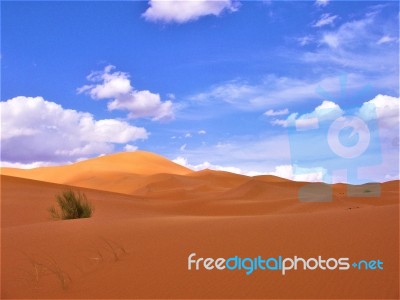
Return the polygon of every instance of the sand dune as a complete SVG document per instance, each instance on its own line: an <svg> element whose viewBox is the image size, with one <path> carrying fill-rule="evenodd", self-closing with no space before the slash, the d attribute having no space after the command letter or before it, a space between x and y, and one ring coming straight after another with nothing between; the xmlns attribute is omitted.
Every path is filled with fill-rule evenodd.
<svg viewBox="0 0 400 300"><path fill-rule="evenodd" d="M247 176L240 175L219 171L207 170L196 172L174 163L161 156L152 153L141 151L135 151L104 156L64 166L46 167L26 170L9 168L1 168L1 174L40 181L56 183L132 195L139 195L149 197L157 197L161 194L167 193L180 199L187 198L193 199L197 193L206 193L212 191L224 191L248 180Z"/></svg>
<svg viewBox="0 0 400 300"><path fill-rule="evenodd" d="M260 181L271 182L290 182L290 180L283 178L271 175L260 175L252 177Z"/></svg>
<svg viewBox="0 0 400 300"><path fill-rule="evenodd" d="M192 171L161 156L150 152L140 151L135 151L133 152L124 152L102 156L96 158L90 159L65 166L47 167L25 170L10 168L2 168L1 171L3 175L12 175L20 177L28 177L37 180L42 179L49 182L55 179L50 176L55 175L60 176L67 171L73 173L74 176L79 176L83 172L116 172L148 175L160 173L181 174L186 174L192 172Z"/></svg>
<svg viewBox="0 0 400 300"><path fill-rule="evenodd" d="M100 157L64 166L44 167L26 170L10 168L1 168L1 174L6 175L42 181L63 184L67 184L76 186L130 194L137 188L138 181L141 177L159 173L178 174L187 174L193 171L175 163L163 157L149 152L141 151L134 152L124 152Z"/></svg>
<svg viewBox="0 0 400 300"><path fill-rule="evenodd" d="M250 177L224 172L208 170L193 172L156 155L140 152L98 158L68 166L35 169L30 171L3 169L1 177L1 230L2 235L1 298L93 299L178 298L341 298L399 298L399 180L379 184L380 197L373 197L377 185L352 186L341 184L332 185L332 201L323 203L299 202L299 192L310 183L295 182L271 176ZM383 271L295 271L283 276L278 272L257 271L248 276L241 271L187 271L187 256L195 251L199 257L262 256L348 257L352 260L380 258L386 264ZM69 186L85 193L95 207L93 218L55 222L49 218L48 207L54 204L55 195ZM349 197L347 192L350 187L354 197Z"/></svg>

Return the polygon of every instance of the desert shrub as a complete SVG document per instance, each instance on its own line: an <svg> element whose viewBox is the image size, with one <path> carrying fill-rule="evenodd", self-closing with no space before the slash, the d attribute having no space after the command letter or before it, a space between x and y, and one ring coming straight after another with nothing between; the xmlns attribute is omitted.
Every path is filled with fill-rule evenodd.
<svg viewBox="0 0 400 300"><path fill-rule="evenodd" d="M92 205L87 199L84 193L77 192L77 193L70 189L62 192L56 196L56 201L58 205L58 210L53 206L48 209L53 219L63 219L61 220L70 219L87 218L91 217L94 211L94 207Z"/></svg>

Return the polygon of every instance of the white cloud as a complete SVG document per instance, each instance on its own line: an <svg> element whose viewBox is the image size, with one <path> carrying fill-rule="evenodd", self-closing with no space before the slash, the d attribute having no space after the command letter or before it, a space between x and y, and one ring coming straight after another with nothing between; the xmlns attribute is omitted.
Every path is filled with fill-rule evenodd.
<svg viewBox="0 0 400 300"><path fill-rule="evenodd" d="M250 84L244 81L232 81L216 85L204 92L194 95L190 97L191 100L202 105L215 105L215 100L225 102L233 106L242 110L257 110L280 103L283 101L295 101L299 99L305 99L309 97L315 97L315 91L316 85L296 79L283 77L277 77L273 75L269 75L261 82L257 84Z"/></svg>
<svg viewBox="0 0 400 300"><path fill-rule="evenodd" d="M333 48L337 48L339 45L339 36L335 34L329 33L325 33L322 38L322 42L326 44L330 47Z"/></svg>
<svg viewBox="0 0 400 300"><path fill-rule="evenodd" d="M356 115L360 117L364 120L379 119L379 126L381 131L391 131L394 138L396 135L399 123L400 98L379 94L371 100L364 102L358 109L357 107ZM274 120L275 124L273 125L280 125L284 127L295 124L298 125L298 121L305 120L312 120L316 119L321 120L333 120L341 116L345 113L340 107L339 105L331 101L325 100L310 113L303 114L299 116L298 113L293 113L286 118L288 119L278 120Z"/></svg>
<svg viewBox="0 0 400 300"><path fill-rule="evenodd" d="M187 166L188 164L188 162L186 158L180 156L172 160L173 162L183 166Z"/></svg>
<svg viewBox="0 0 400 300"><path fill-rule="evenodd" d="M315 3L316 6L320 7L324 7L328 5L330 1L331 0L316 0Z"/></svg>
<svg viewBox="0 0 400 300"><path fill-rule="evenodd" d="M380 94L371 100L363 103L363 104L358 111L358 115L364 120L379 119L379 129L381 137L389 142L389 144L396 140L396 137L398 142L399 128L399 120L400 98L383 95Z"/></svg>
<svg viewBox="0 0 400 300"><path fill-rule="evenodd" d="M137 150L138 148L139 147L130 144L126 144L124 147L124 150L128 152L132 152Z"/></svg>
<svg viewBox="0 0 400 300"><path fill-rule="evenodd" d="M274 75L267 75L261 82L250 84L248 82L235 80L213 86L209 89L205 91L189 97L192 105L211 106L215 106L217 101L227 103L240 110L247 111L255 111L280 105L313 100L321 97L318 94L318 88L322 87L331 94L338 94L341 90L340 82L337 76L327 76L321 79L303 79L284 77L278 77ZM351 94L363 88L368 79L361 75L354 73L349 73L347 76L346 93ZM384 87L392 84L393 79L389 80L383 80L375 83L375 87Z"/></svg>
<svg viewBox="0 0 400 300"><path fill-rule="evenodd" d="M379 94L370 101L364 102L356 114L366 120L377 119L378 121L377 127L379 133L381 165L374 167L366 167L362 172L366 174L370 174L370 178L376 178L380 181L394 179L398 179L400 175L399 170L399 120L400 98Z"/></svg>
<svg viewBox="0 0 400 300"><path fill-rule="evenodd" d="M232 12L236 11L238 8L238 1L230 0L220 0L216 1L202 0L189 0L185 1L175 0L149 0L149 7L143 14L143 16L147 21L171 23L175 22L178 23L183 23L196 20L204 16L211 15L218 16L225 11Z"/></svg>
<svg viewBox="0 0 400 300"><path fill-rule="evenodd" d="M324 100L320 105L315 108L315 111L320 111L326 109L337 109L341 110L338 104L337 104L333 102L328 100Z"/></svg>
<svg viewBox="0 0 400 300"><path fill-rule="evenodd" d="M270 122L273 125L280 125L284 127L292 126L296 126L297 129L304 129L316 126L316 122L319 120L333 120L344 114L344 112L339 105L331 101L324 100L321 104L314 109L311 113L307 113L299 116L298 113L293 113L289 115L287 119L276 119Z"/></svg>
<svg viewBox="0 0 400 300"><path fill-rule="evenodd" d="M45 100L41 97L28 97L20 96L0 103L1 107L2 132L1 141L1 152L3 161L24 163L45 162L64 162L95 155L112 152L115 144L124 144L128 142L147 138L149 133L143 128L133 126L126 122L113 119L95 120L92 114L63 108L61 105Z"/></svg>
<svg viewBox="0 0 400 300"><path fill-rule="evenodd" d="M287 108L280 110L276 110L276 111L272 109L269 110L264 113L264 115L269 116L274 116L287 115L289 112L288 108Z"/></svg>
<svg viewBox="0 0 400 300"><path fill-rule="evenodd" d="M360 74L364 74L366 81L377 87L377 85L385 85L393 91L398 91L398 58L398 46L395 42L398 38L398 21L393 18L386 18L374 9L373 13L367 13L364 17L345 22L334 30L325 30L315 35L316 47L314 51L306 52L299 56L302 61L308 64L314 64L320 68L334 68ZM382 55L382 48L380 45L386 42L385 55ZM383 77L386 83L382 82Z"/></svg>
<svg viewBox="0 0 400 300"><path fill-rule="evenodd" d="M94 82L103 82L99 84L86 85L82 87L77 89L78 93L87 92L94 99L114 98L130 93L132 89L129 78L128 74L123 72L115 72L111 73L115 67L111 65L105 67L104 71L99 71L93 72L87 76L87 80Z"/></svg>
<svg viewBox="0 0 400 300"><path fill-rule="evenodd" d="M174 118L173 104L171 100L162 101L160 95L146 90L135 90L132 86L128 74L123 72L113 71L115 67L111 65L105 67L103 71L93 72L86 78L93 83L77 89L77 93L87 93L94 99L113 99L108 104L108 110L123 110L128 111L128 118L152 118L152 120L168 120Z"/></svg>
<svg viewBox="0 0 400 300"><path fill-rule="evenodd" d="M385 120L388 125L388 127L392 127L398 123L399 121L398 117L399 113L399 108L400 98L386 95L379 94L373 99L363 103L363 104L359 110L361 117L368 120L369 119L378 117Z"/></svg>
<svg viewBox="0 0 400 300"><path fill-rule="evenodd" d="M324 33L322 41L329 45L331 47L337 48L339 46L346 48L356 48L360 43L363 44L368 40L371 39L371 30L372 26L376 23L374 16L372 16L344 23L335 31L332 31Z"/></svg>
<svg viewBox="0 0 400 300"><path fill-rule="evenodd" d="M288 126L287 121L286 119L275 119L271 121L270 120L270 124L274 125L278 125L283 127L287 127Z"/></svg>
<svg viewBox="0 0 400 300"><path fill-rule="evenodd" d="M162 102L159 94L155 94L147 90L142 91L132 91L127 97L123 97L117 98L108 104L108 108L111 110L119 109L120 110L128 110L129 112L128 117L131 118L152 117L152 120L162 120L171 119L174 117L173 108L173 103L169 100Z"/></svg>
<svg viewBox="0 0 400 300"><path fill-rule="evenodd" d="M171 93L168 93L167 95L167 99L168 98L172 100L175 100L176 98L175 94Z"/></svg>
<svg viewBox="0 0 400 300"><path fill-rule="evenodd" d="M180 148L180 151L185 151L186 149L187 144L183 144Z"/></svg>
<svg viewBox="0 0 400 300"><path fill-rule="evenodd" d="M12 162L8 162L0 161L0 167L14 168L23 169L31 169L40 167L44 167L56 165L54 163L46 162L40 162L24 163Z"/></svg>
<svg viewBox="0 0 400 300"><path fill-rule="evenodd" d="M386 35L382 36L377 42L378 46L379 45L387 43L391 43L394 42L398 40L398 38L393 37Z"/></svg>
<svg viewBox="0 0 400 300"><path fill-rule="evenodd" d="M187 133L183 136L186 138L188 138L192 137L191 133Z"/></svg>
<svg viewBox="0 0 400 300"><path fill-rule="evenodd" d="M181 165L191 169L194 171L199 171L207 169L219 171L224 171L232 173L245 175L250 176L262 175L262 173L256 172L246 172L236 167L215 165L210 163L206 161L202 163L194 165L190 164L186 158L180 156L173 160L173 162L174 162Z"/></svg>
<svg viewBox="0 0 400 300"><path fill-rule="evenodd" d="M205 135L206 133L206 131L204 130L199 130L198 133L200 135Z"/></svg>
<svg viewBox="0 0 400 300"><path fill-rule="evenodd" d="M322 27L328 25L332 25L337 18L339 16L335 15L331 15L328 13L326 13L321 15L320 19L313 24L313 27Z"/></svg>
<svg viewBox="0 0 400 300"><path fill-rule="evenodd" d="M311 36L307 35L308 36L302 36L304 37L297 38L297 40L301 46L305 46L313 42L314 40L315 39Z"/></svg>
<svg viewBox="0 0 400 300"><path fill-rule="evenodd" d="M275 171L268 173L272 175L292 180L296 181L313 182L322 182L323 178L327 171L323 168L300 168L296 166L288 165L280 165L275 167Z"/></svg>

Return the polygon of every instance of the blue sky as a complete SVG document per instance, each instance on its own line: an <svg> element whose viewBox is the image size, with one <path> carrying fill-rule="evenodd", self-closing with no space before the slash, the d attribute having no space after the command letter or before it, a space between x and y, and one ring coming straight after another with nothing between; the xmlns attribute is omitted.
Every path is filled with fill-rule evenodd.
<svg viewBox="0 0 400 300"><path fill-rule="evenodd" d="M399 38L399 4L395 2L303 1L250 1L222 1L62 2L20 2L6 1L1 3L1 60L2 166L27 167L67 163L108 153L139 149L158 153L196 170L207 167L247 174L273 174L297 180L340 180L352 182L383 181L398 178ZM334 120L348 115L360 117L369 127L369 145L357 159L340 157L337 152L317 151L311 160L306 154L317 145L326 145L328 128ZM320 128L300 137L292 130L296 123L315 118L321 122ZM343 132L341 141L350 148L359 142L363 135Z"/></svg>

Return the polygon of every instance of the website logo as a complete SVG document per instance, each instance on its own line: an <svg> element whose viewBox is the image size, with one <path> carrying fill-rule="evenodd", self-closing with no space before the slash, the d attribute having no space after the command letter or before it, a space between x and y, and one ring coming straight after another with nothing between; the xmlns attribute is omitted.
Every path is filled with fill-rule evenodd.
<svg viewBox="0 0 400 300"><path fill-rule="evenodd" d="M307 270L315 270L317 269L329 271L336 270L345 271L351 268L359 270L384 270L383 263L380 259L374 260L361 260L350 263L350 258L346 257L334 258L328 258L324 259L322 256L307 258L308 259L296 256L283 258L282 256L263 258L261 255L253 258L247 257L244 258L237 256L226 258L210 258L196 257L196 253L191 253L188 257L188 270L198 270L202 269L209 270L243 270L247 276L258 270L263 271L279 271L284 276L288 271Z"/></svg>

